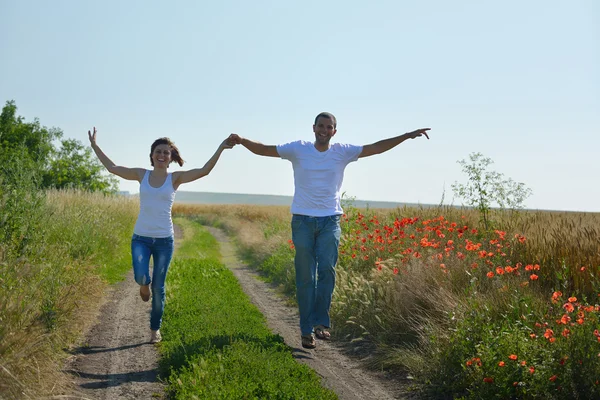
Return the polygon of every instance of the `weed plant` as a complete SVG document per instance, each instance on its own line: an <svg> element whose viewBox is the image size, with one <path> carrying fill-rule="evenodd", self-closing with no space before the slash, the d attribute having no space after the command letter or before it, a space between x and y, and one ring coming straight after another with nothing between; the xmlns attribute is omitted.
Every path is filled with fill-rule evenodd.
<svg viewBox="0 0 600 400"><path fill-rule="evenodd" d="M57 191L41 192L17 190L5 195L2 206L3 221L15 222L0 243L0 398L33 398L60 393L67 383L61 371L66 349L77 339L92 319L100 305L97 299L105 288L107 283L119 280L130 267L130 260L127 256L131 233L137 211L136 202L126 199L74 191ZM23 196L21 200L12 198L16 195Z"/></svg>

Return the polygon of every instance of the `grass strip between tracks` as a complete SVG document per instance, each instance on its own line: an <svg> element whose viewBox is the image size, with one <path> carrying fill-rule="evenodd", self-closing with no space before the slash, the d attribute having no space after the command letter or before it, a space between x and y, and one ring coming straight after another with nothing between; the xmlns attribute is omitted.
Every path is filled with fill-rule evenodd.
<svg viewBox="0 0 600 400"><path fill-rule="evenodd" d="M200 398L229 399L336 399L335 394L321 386L320 379L314 371L294 360L291 350L279 335L272 334L266 326L264 317L243 292L233 274L221 263L216 240L200 225L185 219L179 219L175 222L183 228L184 237L171 266L167 281L167 303L162 327L163 341L160 345L162 377L167 383L170 397L180 399Z"/></svg>

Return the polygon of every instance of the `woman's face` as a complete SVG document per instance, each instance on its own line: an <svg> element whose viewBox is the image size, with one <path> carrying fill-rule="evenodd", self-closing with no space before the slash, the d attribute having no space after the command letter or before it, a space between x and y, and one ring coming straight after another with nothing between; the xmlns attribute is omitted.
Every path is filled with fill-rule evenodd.
<svg viewBox="0 0 600 400"><path fill-rule="evenodd" d="M171 147L166 144L159 144L154 150L152 154L152 159L155 167L167 168L171 162Z"/></svg>

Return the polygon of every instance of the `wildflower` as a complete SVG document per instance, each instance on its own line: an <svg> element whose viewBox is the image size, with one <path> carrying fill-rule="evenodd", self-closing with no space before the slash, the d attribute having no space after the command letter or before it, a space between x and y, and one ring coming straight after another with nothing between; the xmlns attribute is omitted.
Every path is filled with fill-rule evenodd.
<svg viewBox="0 0 600 400"><path fill-rule="evenodd" d="M544 332L544 337L548 339L551 339L549 338L553 337L554 333L552 329L546 329L545 334Z"/></svg>
<svg viewBox="0 0 600 400"><path fill-rule="evenodd" d="M549 380L553 382L557 380L558 376L557 378L557 375L554 375L550 377Z"/></svg>
<svg viewBox="0 0 600 400"><path fill-rule="evenodd" d="M538 278L538 275L534 274L531 274L530 277L530 279L536 281L534 280L538 280L539 276Z"/></svg>
<svg viewBox="0 0 600 400"><path fill-rule="evenodd" d="M517 355L513 354L512 354L507 357L511 360L513 360L513 361L518 359Z"/></svg>
<svg viewBox="0 0 600 400"><path fill-rule="evenodd" d="M491 383L490 384L494 382L494 379L490 377L484 377L483 380L483 382L487 383Z"/></svg>
<svg viewBox="0 0 600 400"><path fill-rule="evenodd" d="M585 265L584 267L583 265L580 269L581 272L584 272L586 269Z"/></svg>
<svg viewBox="0 0 600 400"><path fill-rule="evenodd" d="M493 278L494 277L494 273L490 271L491 272L489 272L485 275L489 278Z"/></svg>
<svg viewBox="0 0 600 400"><path fill-rule="evenodd" d="M526 366L527 362L525 361L521 361L520 365L522 366Z"/></svg>
<svg viewBox="0 0 600 400"><path fill-rule="evenodd" d="M529 373L532 374L534 374L535 370L535 369L532 365L529 369Z"/></svg>
<svg viewBox="0 0 600 400"><path fill-rule="evenodd" d="M555 291L552 295L552 302L555 303L556 303L561 296L562 296L562 292L559 291Z"/></svg>
<svg viewBox="0 0 600 400"><path fill-rule="evenodd" d="M500 361L498 364L499 367L503 367L505 366L505 362L504 361Z"/></svg>
<svg viewBox="0 0 600 400"><path fill-rule="evenodd" d="M393 272L394 275L398 274L399 271L397 267L394 267Z"/></svg>
<svg viewBox="0 0 600 400"><path fill-rule="evenodd" d="M574 306L570 303L565 303L563 306L564 309L568 312L569 312L569 313L574 311Z"/></svg>
<svg viewBox="0 0 600 400"><path fill-rule="evenodd" d="M569 333L571 333L569 329L565 328L562 332L562 336L567 337L571 334Z"/></svg>
<svg viewBox="0 0 600 400"><path fill-rule="evenodd" d="M497 268L496 266L496 274L501 275L505 274L504 273L504 269L503 268L498 266Z"/></svg>
<svg viewBox="0 0 600 400"><path fill-rule="evenodd" d="M566 325L570 322L571 318L566 314L561 317L560 321L557 322L560 324Z"/></svg>
<svg viewBox="0 0 600 400"><path fill-rule="evenodd" d="M534 339L537 337L535 333L531 333L530 336L533 340Z"/></svg>
<svg viewBox="0 0 600 400"><path fill-rule="evenodd" d="M568 300L570 303L574 303L577 302L577 298L575 297L569 297Z"/></svg>
<svg viewBox="0 0 600 400"><path fill-rule="evenodd" d="M505 269L504 269L506 273L511 273L515 270L514 268L510 266L506 266Z"/></svg>

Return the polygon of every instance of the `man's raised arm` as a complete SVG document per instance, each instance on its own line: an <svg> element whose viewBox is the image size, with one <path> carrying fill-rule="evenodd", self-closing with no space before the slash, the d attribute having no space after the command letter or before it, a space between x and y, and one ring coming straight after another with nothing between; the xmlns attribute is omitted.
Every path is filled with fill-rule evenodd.
<svg viewBox="0 0 600 400"><path fill-rule="evenodd" d="M420 129L391 138L382 140L375 143L363 146L363 150L359 156L359 158L366 157L382 153L391 149L408 139L414 139L423 135L429 139L427 132L431 128L424 128Z"/></svg>
<svg viewBox="0 0 600 400"><path fill-rule="evenodd" d="M280 157L278 153L275 145L267 145L244 138L236 134L231 134L228 139L230 141L235 144L240 144L245 147L253 153L258 155L272 157Z"/></svg>

